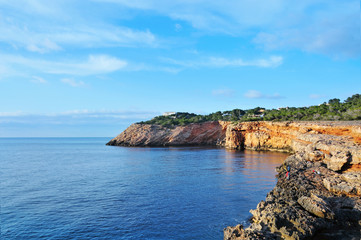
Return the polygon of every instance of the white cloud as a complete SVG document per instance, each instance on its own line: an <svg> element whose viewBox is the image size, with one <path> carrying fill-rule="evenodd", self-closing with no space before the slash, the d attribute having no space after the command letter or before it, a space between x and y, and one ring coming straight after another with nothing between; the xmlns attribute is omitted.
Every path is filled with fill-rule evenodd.
<svg viewBox="0 0 361 240"><path fill-rule="evenodd" d="M256 90L251 90L247 91L244 95L246 98L257 99L262 99L260 98L267 99L279 99L283 98L280 94L276 93L272 95L264 94Z"/></svg>
<svg viewBox="0 0 361 240"><path fill-rule="evenodd" d="M17 117L26 115L27 114L21 111L16 111L14 112L0 112L0 117Z"/></svg>
<svg viewBox="0 0 361 240"><path fill-rule="evenodd" d="M217 96L228 97L232 97L234 95L235 91L231 89L225 88L221 89L217 89L212 91L212 95Z"/></svg>
<svg viewBox="0 0 361 240"><path fill-rule="evenodd" d="M122 26L112 24L107 22L107 16L99 16L93 19L81 8L77 8L77 3L65 4L60 2L59 4L47 1L32 1L39 4L28 4L26 0L23 4L15 3L13 4L0 1L0 5L7 5L7 7L0 11L0 43L6 43L17 49L22 48L31 52L46 53L56 51L65 50L70 47L84 48L105 47L158 47L159 41L156 36L147 29L134 29ZM72 18L69 19L68 11L72 12Z"/></svg>
<svg viewBox="0 0 361 240"><path fill-rule="evenodd" d="M44 84L48 83L45 79L37 76L33 76L32 80L31 81L31 82L39 84Z"/></svg>
<svg viewBox="0 0 361 240"><path fill-rule="evenodd" d="M61 82L71 86L74 87L80 87L85 85L86 84L82 81L76 81L72 79L68 78L65 78L61 79Z"/></svg>
<svg viewBox="0 0 361 240"><path fill-rule="evenodd" d="M246 92L244 96L248 98L260 98L262 97L262 93L258 91L254 90L248 90L250 91Z"/></svg>
<svg viewBox="0 0 361 240"><path fill-rule="evenodd" d="M105 74L116 71L121 70L126 68L127 62L118 58L106 55L89 55L87 60L77 60L49 61L38 59L27 58L19 56L9 55L2 55L2 58L0 60L0 65L5 66L16 66L21 68L30 69L34 70L38 72L56 74L79 75L84 76L100 74Z"/></svg>
<svg viewBox="0 0 361 240"><path fill-rule="evenodd" d="M182 30L182 25L177 23L176 25L175 23L175 31L179 32L180 31Z"/></svg>
<svg viewBox="0 0 361 240"><path fill-rule="evenodd" d="M131 111L109 110L92 110L85 109L81 110L73 110L64 112L52 113L28 113L20 111L12 112L0 112L0 120L18 119L20 121L27 121L31 122L35 118L41 119L55 120L62 122L66 119L89 119L93 118L112 119L149 119L160 114L159 112L145 111Z"/></svg>
<svg viewBox="0 0 361 240"><path fill-rule="evenodd" d="M319 53L339 57L352 57L359 56L360 44L360 39L359 26L351 25L346 25L347 20L334 19L329 21L320 21L311 26L283 29L270 32L261 32L253 39L254 43L258 44L269 50L288 49L300 49L307 52ZM350 17L349 18L357 19L357 17Z"/></svg>
<svg viewBox="0 0 361 240"><path fill-rule="evenodd" d="M269 49L298 49L309 52L334 56L359 57L360 49L360 1L352 0L339 1L335 0L305 0L301 1L277 0L230 0L225 3L221 1L194 0L190 1L180 0L140 0L136 1L120 0L105 0L105 2L116 3L124 7L152 11L168 16L176 20L186 21L194 27L206 33L224 33L237 36L242 35L255 36L254 43Z"/></svg>
<svg viewBox="0 0 361 240"><path fill-rule="evenodd" d="M56 41L65 44L71 45L75 45L81 47L101 47L114 46L137 47L146 46L155 47L158 45L157 40L154 34L153 34L148 30L142 31L130 29L130 28L105 25L105 26L92 27L84 26L78 26L75 28L70 28L58 31L51 34L52 38Z"/></svg>
<svg viewBox="0 0 361 240"><path fill-rule="evenodd" d="M272 56L267 59L263 59L249 60L246 61L242 59L236 59L216 58L214 57L210 58L208 63L204 63L207 65L218 67L224 67L228 66L239 67L245 66L266 67L276 67L282 64L283 62L283 57L279 56Z"/></svg>
<svg viewBox="0 0 361 240"><path fill-rule="evenodd" d="M35 45L34 43L27 45L27 50L34 52L44 53L52 51L56 51L61 50L61 47L56 44L56 43L49 40L50 39L46 39L42 41L37 43L39 45Z"/></svg>
<svg viewBox="0 0 361 240"><path fill-rule="evenodd" d="M276 17L275 15L279 13L285 5L285 0L275 0L271 1L261 0L255 0L251 1L247 0L230 0L226 3L218 1L196 0L175 0L171 1L165 0L140 0L136 1L120 0L105 0L104 2L112 2L130 8L155 11L160 14L165 15L177 20L181 20L189 22L192 26L196 28L213 32L226 32L231 33L238 32L247 27L252 27L267 24Z"/></svg>
<svg viewBox="0 0 361 240"><path fill-rule="evenodd" d="M82 110L73 110L51 115L48 114L47 116L68 116L80 118L105 118L126 119L133 119L135 118L148 119L160 114L158 112L146 111L129 111L107 110L96 110L98 111L84 109Z"/></svg>
<svg viewBox="0 0 361 240"><path fill-rule="evenodd" d="M177 60L169 58L162 58L160 59L170 64L178 65L184 67L190 68L209 67L219 67L217 68L226 67L246 67L246 66L267 68L272 67L277 67L283 63L283 56L272 56L268 58L263 58L252 60L244 60L239 58L237 59L231 59L219 57L211 57L195 60Z"/></svg>
<svg viewBox="0 0 361 240"><path fill-rule="evenodd" d="M97 136L115 136L131 124L137 122L150 119L161 114L160 112L142 111L96 110L86 110L78 110L56 113L35 113L13 112L0 112L0 137L54 137L58 136L67 137L72 136L76 137L83 136L88 136L92 137Z"/></svg>
<svg viewBox="0 0 361 240"><path fill-rule="evenodd" d="M49 66L47 72L55 74L61 74L82 75L88 75L101 74L113 72L124 68L127 66L127 62L114 57L109 56L105 55L90 55L87 61L84 62L68 64L68 63L59 62L49 63L54 66Z"/></svg>
<svg viewBox="0 0 361 240"><path fill-rule="evenodd" d="M327 97L325 96L327 95L320 94L311 94L310 93L309 98L314 99L318 99Z"/></svg>
<svg viewBox="0 0 361 240"><path fill-rule="evenodd" d="M116 24L108 20L122 17L130 19L137 17L137 13L128 9L147 11L155 15L166 16L176 21L175 30L179 31L186 22L204 34L220 33L253 38L253 43L266 49L298 49L309 52L335 56L352 57L359 57L360 47L360 36L359 1L353 0L340 1L336 0L305 0L296 2L287 0L230 0L226 3L219 1L197 0L139 0L135 1L123 0L100 0L81 3L65 1L49 1L41 0L27 1L23 0L13 1L0 0L4 10L0 10L0 41L16 48L23 48L33 52L44 53L55 51L65 50L70 47L84 48L115 47L119 46L128 47L155 47L164 46L164 42L147 29L134 29ZM89 15L84 9L101 9L110 7L121 13L116 16L107 14L115 14L110 11L98 11L94 14Z"/></svg>
<svg viewBox="0 0 361 240"><path fill-rule="evenodd" d="M54 1L34 0L30 1L26 0L20 0L14 1L0 0L0 5L7 8L7 10L12 9L20 10L23 13L27 14L31 14L36 13L37 15L56 16L61 12L61 5L60 1Z"/></svg>
<svg viewBox="0 0 361 240"><path fill-rule="evenodd" d="M35 75L46 74L63 75L65 79L74 76L86 76L108 74L117 71L146 71L165 72L175 74L183 70L178 66L166 66L151 64L152 65L141 63L129 63L128 61L107 55L89 55L87 59L81 58L75 59L45 60L38 58L28 58L18 55L0 54L0 79L11 76L26 77L33 74ZM46 83L38 77L33 77L32 82L37 83Z"/></svg>

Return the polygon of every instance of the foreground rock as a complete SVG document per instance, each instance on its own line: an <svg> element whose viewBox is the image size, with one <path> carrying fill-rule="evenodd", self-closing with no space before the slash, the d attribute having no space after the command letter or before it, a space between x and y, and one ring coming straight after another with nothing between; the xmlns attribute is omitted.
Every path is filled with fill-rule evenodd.
<svg viewBox="0 0 361 240"><path fill-rule="evenodd" d="M224 232L224 239L230 240L253 239L360 239L361 233L361 196L359 191L361 182L361 172L357 171L353 172L338 173L331 170L325 165L320 162L312 162L305 160L302 154L298 153L287 158L283 165L278 168L278 181L276 187L267 195L266 200L259 203L256 209L250 211L253 216L251 225L245 229L240 225L226 228ZM286 178L286 166L290 166L289 179Z"/></svg>
<svg viewBox="0 0 361 240"><path fill-rule="evenodd" d="M283 149L289 147L294 154L286 159L283 165L278 168L278 181L276 187L267 195L266 200L259 203L257 209L249 211L253 214L251 225L245 229L240 225L224 229L224 239L230 240L251 239L361 239L361 177L360 164L361 154L360 139L361 135L360 128L360 122L347 123L343 122L337 123L306 123L288 123L289 130L284 129L282 123L276 123L273 127L280 126L277 132L267 124L260 124L256 131L248 133L246 129L243 136L245 147L253 147L253 149L277 149L281 143ZM288 166L290 170L287 179L287 170ZM274 143L277 138L280 143ZM242 125L240 130L244 129Z"/></svg>

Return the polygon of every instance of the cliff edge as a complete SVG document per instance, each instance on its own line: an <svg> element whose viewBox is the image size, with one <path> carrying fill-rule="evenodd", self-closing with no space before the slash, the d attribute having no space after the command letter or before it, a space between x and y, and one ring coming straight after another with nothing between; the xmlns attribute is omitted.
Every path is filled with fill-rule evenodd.
<svg viewBox="0 0 361 240"><path fill-rule="evenodd" d="M240 149L265 150L284 151L293 153L300 152L307 152L304 157L307 161L315 159L322 161L331 170L338 171L345 167L353 165L357 165L361 163L361 121L343 122L251 122L235 123L223 121L212 121L214 122L197 123L169 128L160 125L140 124L133 124L116 137L107 143L107 145L120 146L193 146L200 145L219 146L231 149Z"/></svg>

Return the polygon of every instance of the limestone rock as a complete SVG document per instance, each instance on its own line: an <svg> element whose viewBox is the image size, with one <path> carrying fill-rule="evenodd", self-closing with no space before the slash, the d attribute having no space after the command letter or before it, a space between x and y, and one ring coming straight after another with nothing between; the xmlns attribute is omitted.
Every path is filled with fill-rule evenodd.
<svg viewBox="0 0 361 240"><path fill-rule="evenodd" d="M253 216L251 226L242 230L240 235L236 238L229 239L254 239L255 233L261 239L324 239L323 236L327 236L331 233L336 236L348 236L344 239L353 239L361 229L361 197L353 190L347 190L347 186L354 189L357 184L360 176L359 172L348 172L340 174L329 169L324 166L319 162L311 162L305 159L303 154L294 154L287 158L282 166L278 167L277 184L273 190L267 194L266 200L259 203L256 209L250 211ZM286 168L283 166L290 166L290 179L285 178ZM334 189L341 183L342 194ZM342 235L346 231L348 235ZM345 192L349 192L348 196Z"/></svg>
<svg viewBox="0 0 361 240"><path fill-rule="evenodd" d="M234 227L228 227L224 229L224 240L233 240L241 237L243 231L243 226L239 224L240 225L238 225Z"/></svg>
<svg viewBox="0 0 361 240"><path fill-rule="evenodd" d="M330 175L323 179L323 183L327 190L336 194L352 195L361 196L361 172L346 172L348 173Z"/></svg>
<svg viewBox="0 0 361 240"><path fill-rule="evenodd" d="M225 137L226 127L229 123L220 121L216 121L214 122L208 122L197 124L191 124L184 126L178 126L172 129L160 125L138 124L133 124L116 137L107 143L107 145L124 146L160 146L201 145L223 145Z"/></svg>
<svg viewBox="0 0 361 240"><path fill-rule="evenodd" d="M330 208L326 202L321 198L311 193L311 197L308 197L304 196L300 198L299 198L297 202L306 210L311 213L319 217L324 218L330 219L334 219L334 214L330 209Z"/></svg>
<svg viewBox="0 0 361 240"><path fill-rule="evenodd" d="M308 159L306 160L313 161L320 161L324 159L325 155L322 151L316 150L308 152Z"/></svg>
<svg viewBox="0 0 361 240"><path fill-rule="evenodd" d="M212 122L196 123L183 126L179 126L172 128L168 128L158 125L138 124L134 124L110 141L107 145L136 146L169 146L192 145L203 145L222 146L232 149L274 150L295 153L310 161L321 161L326 164L328 168L334 171L340 171L347 166L361 164L361 122L253 122L234 123L222 121L216 121Z"/></svg>
<svg viewBox="0 0 361 240"><path fill-rule="evenodd" d="M351 156L349 152L341 151L343 152L339 151L341 152L337 152L332 155L331 158L327 159L324 160L324 163L326 163L328 168L332 170L337 171L341 170L344 165L350 161L350 158Z"/></svg>

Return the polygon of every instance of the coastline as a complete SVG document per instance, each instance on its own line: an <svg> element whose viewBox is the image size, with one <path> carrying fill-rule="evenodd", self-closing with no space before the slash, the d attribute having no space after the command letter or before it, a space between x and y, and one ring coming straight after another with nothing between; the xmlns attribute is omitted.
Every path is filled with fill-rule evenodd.
<svg viewBox="0 0 361 240"><path fill-rule="evenodd" d="M290 156L285 160L284 164L277 168L278 173L276 186L267 195L266 199L258 204L256 209L250 211L253 216L251 220L251 225L245 229L240 225L224 228L224 240L261 239L355 239L359 239L361 229L360 225L361 213L361 198L360 200L361 188L360 182L361 176L360 171L354 171L350 170L342 173L335 172L322 165L321 162L312 162L305 160L301 154L295 154ZM286 177L286 166L290 166L289 178Z"/></svg>
<svg viewBox="0 0 361 240"><path fill-rule="evenodd" d="M267 196L266 200L259 203L257 209L249 211L253 214L251 226L245 229L240 225L233 227L227 227L224 231L224 239L230 240L251 239L323 239L331 237L335 239L357 239L361 232L361 121L343 122L251 122L235 123L219 121L181 126L170 129L157 125L134 124L108 143L108 145L135 146L185 146L204 145L219 146L231 149L240 149L285 151L293 154L286 159L283 165L278 168L277 183L275 187ZM286 179L287 165L290 170Z"/></svg>

